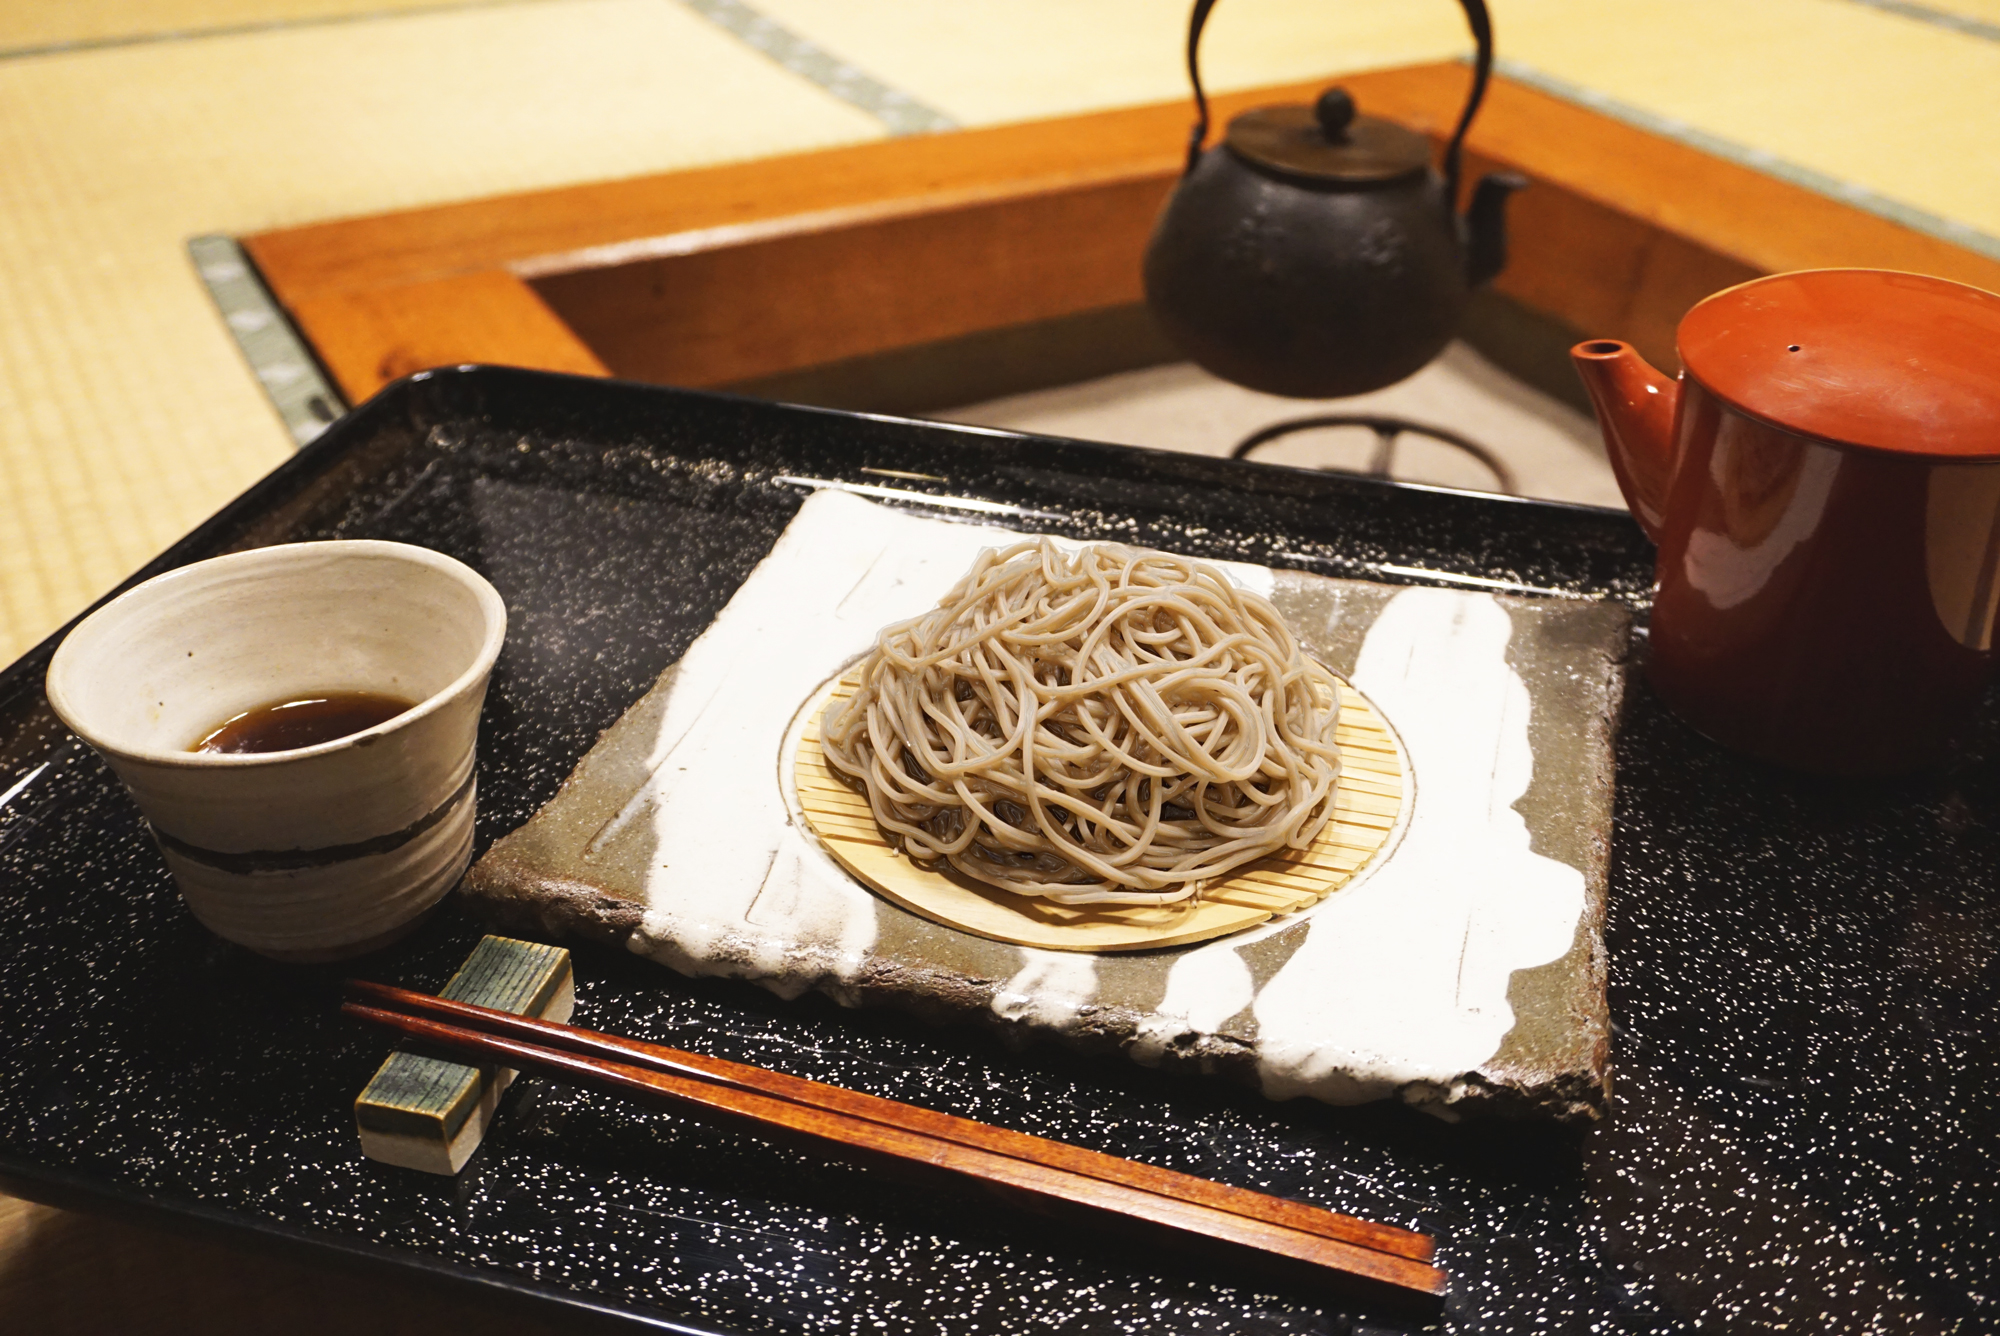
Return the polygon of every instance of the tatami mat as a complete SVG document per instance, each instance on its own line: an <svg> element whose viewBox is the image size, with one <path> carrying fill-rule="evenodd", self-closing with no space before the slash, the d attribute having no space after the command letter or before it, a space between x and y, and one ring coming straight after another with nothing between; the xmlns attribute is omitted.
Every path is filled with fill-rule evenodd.
<svg viewBox="0 0 2000 1336"><path fill-rule="evenodd" d="M290 442L222 328L184 253L185 239L848 142L883 134L881 123L787 71L675 0L497 0L439 9L439 0L15 0L0 4L0 52L73 43L114 43L0 61L0 640L0 660L12 657L284 457ZM1493 0L1502 53L1551 77L1925 211L2000 234L2000 42L1924 20L1924 12L2000 22L2000 0L1756 0ZM1184 96L1184 0L748 0L758 10L874 77L972 125ZM1228 0L1217 8L1204 56L1215 87L1241 87L1456 55L1470 45L1451 0Z"/></svg>
<svg viewBox="0 0 2000 1336"><path fill-rule="evenodd" d="M561 3L565 0L9 0L0 6L0 53L32 49L92 45L200 34L271 25L352 21L417 12L524 3Z"/></svg>
<svg viewBox="0 0 2000 1336"><path fill-rule="evenodd" d="M1502 56L1663 118L1932 213L2000 233L2000 44L1852 0L1493 0L1495 28ZM917 7L900 0L758 0L765 13L969 125L1184 96L1185 7L1151 0L967 0ZM1463 55L1471 46L1462 15L1449 0L1404 0L1318 5L1238 0L1217 5L1203 43L1204 74L1219 88L1248 86L1351 69ZM1951 7L1969 14L2000 0L1951 0Z"/></svg>
<svg viewBox="0 0 2000 1336"><path fill-rule="evenodd" d="M904 0L757 0L757 7L776 21L969 125L1022 120L1172 99L1189 93L1184 53L1189 5L1171 0L960 0L916 5ZM1204 81L1218 91L1309 79L1335 72L1436 60L1457 56L1471 47L1462 13L1450 0L1351 0L1345 3L1309 3L1304 0L1224 0L1213 11L1201 48Z"/></svg>
<svg viewBox="0 0 2000 1336"><path fill-rule="evenodd" d="M1584 6L1569 0L1505 0L1507 54L1551 75L1735 143L1934 214L2000 236L2000 44L1848 0L1612 0Z"/></svg>
<svg viewBox="0 0 2000 1336"><path fill-rule="evenodd" d="M879 123L773 65L677 5L654 0L570 0L0 62L0 547L0 662L16 655L284 458L291 443L223 327L183 250L188 235L244 232L319 219L865 139L882 134Z"/></svg>

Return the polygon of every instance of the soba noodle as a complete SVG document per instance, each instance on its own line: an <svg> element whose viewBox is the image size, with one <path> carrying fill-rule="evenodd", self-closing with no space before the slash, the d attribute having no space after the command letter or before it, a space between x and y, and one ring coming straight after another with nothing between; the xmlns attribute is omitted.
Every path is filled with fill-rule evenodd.
<svg viewBox="0 0 2000 1336"><path fill-rule="evenodd" d="M1064 903L1167 904L1192 898L1203 884L1263 855L1310 844L1330 817L1340 764L1334 737L1339 705L1337 680L1301 650L1269 601L1234 587L1218 569L1192 560L1115 545L1091 545L1068 557L1047 538L985 553L934 610L882 630L853 697L830 705L822 721L821 746L832 767L865 789L878 826L918 862L940 861L988 885Z"/></svg>

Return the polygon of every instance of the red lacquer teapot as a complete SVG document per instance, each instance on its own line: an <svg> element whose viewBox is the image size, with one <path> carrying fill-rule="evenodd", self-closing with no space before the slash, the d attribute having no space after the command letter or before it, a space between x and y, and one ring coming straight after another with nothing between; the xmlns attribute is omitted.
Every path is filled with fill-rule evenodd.
<svg viewBox="0 0 2000 1336"><path fill-rule="evenodd" d="M1872 270L1820 270L1766 277L1716 294L1691 309L1677 330L1683 376L1669 381L1619 341L1586 341L1571 352L1595 405L1611 461L1633 513L1658 546L1658 588L1652 613L1650 678L1660 695L1688 722L1725 745L1796 768L1835 774L1887 774L1935 762L1975 710L1988 680L2000 586L2000 295L1935 278Z"/></svg>

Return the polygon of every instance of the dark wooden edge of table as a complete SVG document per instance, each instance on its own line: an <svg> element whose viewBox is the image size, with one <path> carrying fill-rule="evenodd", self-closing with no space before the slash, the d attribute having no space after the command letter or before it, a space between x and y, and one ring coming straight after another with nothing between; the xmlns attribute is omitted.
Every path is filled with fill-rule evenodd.
<svg viewBox="0 0 2000 1336"><path fill-rule="evenodd" d="M637 1309L596 1302L584 1295L442 1261L415 1252L340 1238L182 1200L168 1200L129 1187L98 1182L83 1174L32 1163L0 1152L0 1191L26 1201L61 1209L106 1214L144 1226L168 1228L275 1257L403 1280L415 1277L485 1303L512 1308L526 1303L543 1316L588 1330L631 1333L635 1326L681 1336L738 1336L731 1329L687 1323Z"/></svg>

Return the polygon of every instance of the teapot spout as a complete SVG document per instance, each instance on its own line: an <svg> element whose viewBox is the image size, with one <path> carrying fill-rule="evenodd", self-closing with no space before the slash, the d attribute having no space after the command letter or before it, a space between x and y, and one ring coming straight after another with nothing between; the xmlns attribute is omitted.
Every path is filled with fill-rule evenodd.
<svg viewBox="0 0 2000 1336"><path fill-rule="evenodd" d="M1613 340L1591 340L1572 347L1571 358L1591 399L1614 473L1636 519L1655 542L1660 540L1674 455L1674 425L1679 386L1649 365L1629 344Z"/></svg>
<svg viewBox="0 0 2000 1336"><path fill-rule="evenodd" d="M1467 280L1470 287L1477 288L1498 275L1506 264L1506 205L1511 194L1527 185L1527 179L1512 173L1491 173L1482 177L1475 188L1466 216L1467 256Z"/></svg>

